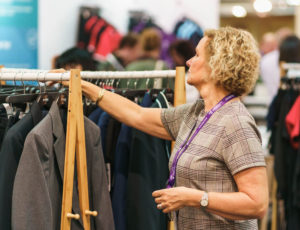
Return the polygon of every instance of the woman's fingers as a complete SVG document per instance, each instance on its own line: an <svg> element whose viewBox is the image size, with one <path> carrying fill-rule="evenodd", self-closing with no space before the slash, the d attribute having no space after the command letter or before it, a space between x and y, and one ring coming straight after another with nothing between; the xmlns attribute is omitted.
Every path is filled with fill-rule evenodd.
<svg viewBox="0 0 300 230"><path fill-rule="evenodd" d="M46 86L49 86L50 87L58 83L60 83L65 86L68 87L69 85L69 81L46 81L46 82L42 80L41 81L41 82L45 82ZM52 69L54 70L50 70L49 73L64 73L67 71L64 69Z"/></svg>
<svg viewBox="0 0 300 230"><path fill-rule="evenodd" d="M53 69L48 72L50 73L62 73L66 72L66 70L62 68L58 69Z"/></svg>
<svg viewBox="0 0 300 230"><path fill-rule="evenodd" d="M164 195L167 190L168 189L160 189L162 190L157 190L152 193L153 198L154 197L158 197Z"/></svg>
<svg viewBox="0 0 300 230"><path fill-rule="evenodd" d="M163 199L160 197L158 198L157 199L156 197L155 202L158 204L163 202Z"/></svg>

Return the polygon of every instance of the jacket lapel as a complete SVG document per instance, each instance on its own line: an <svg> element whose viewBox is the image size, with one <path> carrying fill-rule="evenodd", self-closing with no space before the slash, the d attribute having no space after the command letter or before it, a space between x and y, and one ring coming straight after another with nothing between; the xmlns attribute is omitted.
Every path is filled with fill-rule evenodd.
<svg viewBox="0 0 300 230"><path fill-rule="evenodd" d="M55 138L54 141L54 148L55 156L59 168L60 174L62 180L63 182L64 176L64 172L65 150L65 141L66 143L62 120L59 111L57 104L54 101L49 112L50 118L51 116L52 124L53 134ZM73 212L81 215L80 211L79 202L78 188L77 184L76 169L76 163L74 166L75 173L74 177L76 180L74 180L73 191L72 208ZM80 218L79 221L82 226L83 226L82 218Z"/></svg>

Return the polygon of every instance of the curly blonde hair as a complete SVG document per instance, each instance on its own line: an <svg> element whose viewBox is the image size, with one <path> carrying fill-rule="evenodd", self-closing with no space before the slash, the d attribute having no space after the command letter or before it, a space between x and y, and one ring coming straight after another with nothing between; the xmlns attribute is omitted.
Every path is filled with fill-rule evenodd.
<svg viewBox="0 0 300 230"><path fill-rule="evenodd" d="M212 70L211 78L216 82L216 84L222 87L229 92L239 96L251 92L257 80L258 76L260 55L258 49L256 41L250 33L246 31L229 27L225 27L217 30L213 29L204 31L209 40L206 45L206 53L209 65Z"/></svg>

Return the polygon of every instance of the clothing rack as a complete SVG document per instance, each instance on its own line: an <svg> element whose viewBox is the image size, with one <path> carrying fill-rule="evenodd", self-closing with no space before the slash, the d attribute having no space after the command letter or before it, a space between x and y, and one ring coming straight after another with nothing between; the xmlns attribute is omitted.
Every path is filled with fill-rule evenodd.
<svg viewBox="0 0 300 230"><path fill-rule="evenodd" d="M285 73L281 76L283 77L287 77L285 78L291 79L300 78L300 63L283 63L281 64L282 72Z"/></svg>
<svg viewBox="0 0 300 230"><path fill-rule="evenodd" d="M81 78L84 79L129 79L134 78L132 79L149 78L174 78L177 74L177 70L155 70L153 71L81 71ZM65 81L69 80L70 76L70 70L63 73L49 73L49 71L41 70L14 69L6 68L2 68L0 71L0 80L23 81Z"/></svg>
<svg viewBox="0 0 300 230"><path fill-rule="evenodd" d="M62 206L61 221L61 230L69 230L71 227L71 219L80 219L79 213L72 214L73 183L74 175L75 155L76 153L77 173L78 181L79 199L81 214L85 230L90 230L90 216L97 216L99 210L89 211L89 203L87 177L87 172L85 140L85 132L84 127L82 97L81 78L88 79L143 78L162 78L175 77L174 102L174 107L186 102L185 93L185 67L177 67L176 70L152 71L110 72L100 71L96 72L73 70L62 73L49 73L49 71L41 70L18 69L0 68L0 80L27 81L70 81L69 88L68 113L65 156ZM169 229L173 229L172 224Z"/></svg>

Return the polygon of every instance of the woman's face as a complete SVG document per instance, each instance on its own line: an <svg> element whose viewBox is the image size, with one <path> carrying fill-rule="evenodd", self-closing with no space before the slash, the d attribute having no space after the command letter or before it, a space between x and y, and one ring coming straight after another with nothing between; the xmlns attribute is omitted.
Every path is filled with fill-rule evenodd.
<svg viewBox="0 0 300 230"><path fill-rule="evenodd" d="M205 53L206 55L205 47L209 39L208 37L205 37L201 39L196 48L196 53L194 57L193 57L187 61L187 65L189 68L187 82L188 84L196 86L198 88L197 86L201 86L202 83L206 82L211 72L211 68L209 66L206 57Z"/></svg>

